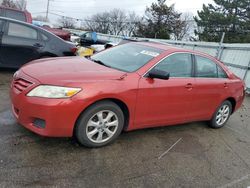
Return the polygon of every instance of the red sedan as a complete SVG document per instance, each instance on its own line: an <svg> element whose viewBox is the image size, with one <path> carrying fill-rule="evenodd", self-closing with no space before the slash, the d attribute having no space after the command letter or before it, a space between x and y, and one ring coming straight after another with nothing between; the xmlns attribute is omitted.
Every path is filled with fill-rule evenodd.
<svg viewBox="0 0 250 188"><path fill-rule="evenodd" d="M110 143L116 139L123 130L128 131L138 129L171 125L197 121L209 121L212 128L219 128L225 125L231 114L241 107L244 97L244 83L219 61L205 54L156 43L144 42L124 44L99 53L88 59L74 57L43 59L35 61L24 66L15 73L11 86L11 95L13 112L19 123L28 129L42 136L59 137L70 137L74 135L81 144L90 147L99 147Z"/></svg>

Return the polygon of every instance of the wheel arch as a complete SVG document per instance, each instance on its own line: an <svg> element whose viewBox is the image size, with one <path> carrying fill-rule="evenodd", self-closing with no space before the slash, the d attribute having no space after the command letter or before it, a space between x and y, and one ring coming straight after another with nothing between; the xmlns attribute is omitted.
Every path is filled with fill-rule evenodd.
<svg viewBox="0 0 250 188"><path fill-rule="evenodd" d="M232 97L228 97L228 98L223 101L227 101L225 100L229 101L232 105L232 113L236 112L235 111L236 106L236 102L235 98Z"/></svg>
<svg viewBox="0 0 250 188"><path fill-rule="evenodd" d="M83 110L81 112L78 116L75 123L73 131L74 136L75 134L75 129L78 122L83 113L90 107L95 104L101 102L105 101L109 101L114 103L120 107L124 115L124 125L123 130L126 130L128 128L130 116L130 112L128 107L125 102L120 99L114 98L103 98L91 103Z"/></svg>

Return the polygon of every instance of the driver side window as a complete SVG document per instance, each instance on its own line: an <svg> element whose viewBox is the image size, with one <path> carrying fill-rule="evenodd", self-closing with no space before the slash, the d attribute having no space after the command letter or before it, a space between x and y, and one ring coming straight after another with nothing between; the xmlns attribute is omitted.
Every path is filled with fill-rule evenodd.
<svg viewBox="0 0 250 188"><path fill-rule="evenodd" d="M154 69L161 70L169 73L170 75L170 77L192 77L192 58L191 54L183 53L178 53L168 57L159 63Z"/></svg>

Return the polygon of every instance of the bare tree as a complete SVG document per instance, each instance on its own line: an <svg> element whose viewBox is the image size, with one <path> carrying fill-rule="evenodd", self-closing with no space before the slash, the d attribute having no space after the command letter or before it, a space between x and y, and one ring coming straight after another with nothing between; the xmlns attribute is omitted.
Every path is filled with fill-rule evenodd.
<svg viewBox="0 0 250 188"><path fill-rule="evenodd" d="M67 28L75 28L75 24L76 24L75 20L72 18L66 17L62 17L58 19L58 23L60 27Z"/></svg>
<svg viewBox="0 0 250 188"><path fill-rule="evenodd" d="M1 5L7 7L21 10L25 10L26 8L26 4L27 4L26 0L2 0L2 3L0 3Z"/></svg>
<svg viewBox="0 0 250 188"><path fill-rule="evenodd" d="M109 16L109 12L104 12L102 13L98 13L90 17L85 20L85 26L87 30L96 31L96 32L105 33L107 34L110 33L110 29L111 25Z"/></svg>
<svg viewBox="0 0 250 188"><path fill-rule="evenodd" d="M128 13L119 9L113 9L112 11L108 12L98 13L90 17L85 20L85 29L90 30L102 33L116 35L121 35L132 36L135 30L137 25L136 22L140 20L140 18L134 13Z"/></svg>
<svg viewBox="0 0 250 188"><path fill-rule="evenodd" d="M138 28L138 23L140 23L141 22L143 18L139 17L141 16L136 15L136 13L134 12L132 12L128 14L127 17L127 21L125 29L123 31L123 35L128 36L135 36L135 32Z"/></svg>
<svg viewBox="0 0 250 188"><path fill-rule="evenodd" d="M3 1L1 5L9 8L20 9L21 9L15 1L11 0L3 0Z"/></svg>
<svg viewBox="0 0 250 188"><path fill-rule="evenodd" d="M112 10L109 14L110 18L110 21L112 24L110 28L110 33L114 35L119 35L121 34L123 30L125 30L127 22L127 16L125 12L121 10L117 9Z"/></svg>
<svg viewBox="0 0 250 188"><path fill-rule="evenodd" d="M191 23L193 19L192 20L193 16L191 14L187 13L186 14L182 14L181 18L180 20L176 20L176 22L174 24L174 28L172 34L172 38L175 40L181 40L185 39L189 40L190 36Z"/></svg>

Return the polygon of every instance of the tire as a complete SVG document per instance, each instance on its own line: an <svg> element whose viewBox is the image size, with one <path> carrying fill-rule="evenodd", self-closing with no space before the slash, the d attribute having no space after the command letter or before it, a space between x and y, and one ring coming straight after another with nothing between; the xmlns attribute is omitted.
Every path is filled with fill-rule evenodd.
<svg viewBox="0 0 250 188"><path fill-rule="evenodd" d="M80 116L76 124L75 131L75 136L77 140L81 145L92 148L105 146L113 142L121 133L123 129L124 123L124 115L122 111L119 106L114 103L110 101L103 101L92 105Z"/></svg>
<svg viewBox="0 0 250 188"><path fill-rule="evenodd" d="M221 128L226 124L232 113L232 103L229 101L227 100L223 102L220 106L221 107L218 107L211 120L210 121L210 127L216 129Z"/></svg>

